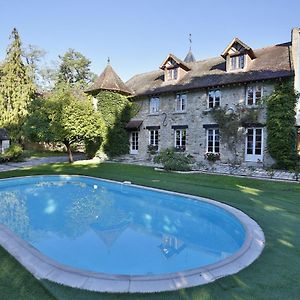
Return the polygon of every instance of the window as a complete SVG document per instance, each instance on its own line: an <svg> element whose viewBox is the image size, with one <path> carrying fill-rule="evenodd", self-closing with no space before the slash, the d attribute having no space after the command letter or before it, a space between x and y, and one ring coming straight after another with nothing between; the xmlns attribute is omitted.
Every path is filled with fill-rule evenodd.
<svg viewBox="0 0 300 300"><path fill-rule="evenodd" d="M132 132L131 135L131 144L130 142L131 146L131 154L136 154L138 153L139 145L139 141L138 132Z"/></svg>
<svg viewBox="0 0 300 300"><path fill-rule="evenodd" d="M243 55L231 56L230 59L230 69L232 70L243 69L245 65L245 60L244 53Z"/></svg>
<svg viewBox="0 0 300 300"><path fill-rule="evenodd" d="M219 153L220 149L219 134L219 129L208 129L207 132L207 152L214 153Z"/></svg>
<svg viewBox="0 0 300 300"><path fill-rule="evenodd" d="M178 77L178 68L170 68L172 69L168 69L167 72L167 79L170 80L176 80Z"/></svg>
<svg viewBox="0 0 300 300"><path fill-rule="evenodd" d="M175 148L179 150L184 151L186 150L186 129L176 129L175 132Z"/></svg>
<svg viewBox="0 0 300 300"><path fill-rule="evenodd" d="M255 161L255 162L264 160L263 159L263 129L261 128L248 128L246 131L246 147L245 160L248 161Z"/></svg>
<svg viewBox="0 0 300 300"><path fill-rule="evenodd" d="M159 131L157 130L149 130L149 145L153 146L158 147L158 143Z"/></svg>
<svg viewBox="0 0 300 300"><path fill-rule="evenodd" d="M187 103L187 95L185 94L177 94L176 97L176 111L178 112L182 112L186 111Z"/></svg>
<svg viewBox="0 0 300 300"><path fill-rule="evenodd" d="M150 114L155 114L159 112L160 99L157 97L152 97L150 100Z"/></svg>
<svg viewBox="0 0 300 300"><path fill-rule="evenodd" d="M215 91L210 91L208 95L208 108L211 108L220 106L221 97L221 93L220 90L213 90Z"/></svg>
<svg viewBox="0 0 300 300"><path fill-rule="evenodd" d="M261 101L263 90L263 88L264 87L256 85L258 86L249 86L247 87L246 98L246 105L258 105Z"/></svg>

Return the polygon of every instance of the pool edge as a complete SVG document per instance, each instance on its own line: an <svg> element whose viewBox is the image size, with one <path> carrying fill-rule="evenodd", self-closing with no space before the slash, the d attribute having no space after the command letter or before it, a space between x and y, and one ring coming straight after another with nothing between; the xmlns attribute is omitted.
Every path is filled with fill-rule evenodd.
<svg viewBox="0 0 300 300"><path fill-rule="evenodd" d="M131 293L138 292L156 292L169 291L206 284L214 281L222 277L234 274L245 268L256 260L262 252L265 244L265 239L263 231L257 223L247 215L241 211L229 205L211 199L154 188L89 176L79 175L38 175L36 176L26 176L1 179L2 180L30 177L58 176L61 177L82 177L105 181L120 184L129 184L134 187L156 191L175 195L179 195L212 204L222 208L236 217L246 229L246 239L240 250L231 256L219 262L207 266L181 272L147 276L131 275L113 275L79 270L68 267L57 262L44 255L27 242L18 237L9 229L0 223L0 244L4 248L21 263L24 267L38 279L45 279L76 288L100 292L127 292Z"/></svg>

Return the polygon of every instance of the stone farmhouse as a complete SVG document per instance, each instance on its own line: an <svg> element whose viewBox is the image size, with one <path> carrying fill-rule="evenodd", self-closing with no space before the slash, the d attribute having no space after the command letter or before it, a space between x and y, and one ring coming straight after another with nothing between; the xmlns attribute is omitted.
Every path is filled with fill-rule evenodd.
<svg viewBox="0 0 300 300"><path fill-rule="evenodd" d="M267 166L274 163L266 148L267 131L265 126L266 120L266 112L264 108L256 122L247 124L241 129L243 139L237 142L235 154L220 138L219 125L214 121L209 112L215 107L226 107L229 113L236 110L237 106L249 108L258 106L264 97L272 93L276 83L285 78L293 79L296 90L300 91L299 42L300 28L293 28L291 36L292 41L259 49L253 49L238 38L234 38L226 47L219 57L196 61L191 49L183 61L170 53L161 64L158 70L136 75L125 83L117 75L109 64L104 71L90 88L89 92L96 93L102 90L114 91L131 96L131 100L139 105L139 112L126 126L129 132L130 140L130 154L135 156L139 159L147 159L149 155L149 148L159 150L172 147L191 155L198 161L204 161L206 153L220 154L221 162L238 161L245 164L263 164ZM300 126L300 104L298 102L296 126Z"/></svg>

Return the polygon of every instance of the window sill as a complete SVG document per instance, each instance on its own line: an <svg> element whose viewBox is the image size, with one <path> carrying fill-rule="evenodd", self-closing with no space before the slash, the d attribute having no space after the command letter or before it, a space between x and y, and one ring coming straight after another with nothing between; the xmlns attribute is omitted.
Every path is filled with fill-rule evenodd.
<svg viewBox="0 0 300 300"><path fill-rule="evenodd" d="M177 111L173 112L173 116L175 114L186 114L187 113L186 109L185 111Z"/></svg>
<svg viewBox="0 0 300 300"><path fill-rule="evenodd" d="M159 116L161 114L158 112L156 113L149 113L148 116Z"/></svg>

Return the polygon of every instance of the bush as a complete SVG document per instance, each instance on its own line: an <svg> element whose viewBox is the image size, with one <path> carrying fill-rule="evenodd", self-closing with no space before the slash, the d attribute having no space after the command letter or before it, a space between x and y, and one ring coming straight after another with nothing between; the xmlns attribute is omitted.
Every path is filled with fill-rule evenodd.
<svg viewBox="0 0 300 300"><path fill-rule="evenodd" d="M219 153L215 153L207 152L204 156L204 158L210 162L214 163L215 162L218 160L220 160L220 155Z"/></svg>
<svg viewBox="0 0 300 300"><path fill-rule="evenodd" d="M85 152L88 159L90 159L94 158L100 146L102 141L100 137L90 140L86 140L84 141L85 147Z"/></svg>
<svg viewBox="0 0 300 300"><path fill-rule="evenodd" d="M187 171L191 169L190 164L191 164L195 161L191 155L186 155L183 153L176 152L175 149L171 149L169 148L163 150L159 152L159 154L154 157L154 162L163 164L164 169L169 171L170 170L183 171Z"/></svg>
<svg viewBox="0 0 300 300"><path fill-rule="evenodd" d="M267 132L268 130L267 144L268 152L276 162L274 167L280 169L294 169L297 164L296 135L297 134L295 124L295 108L298 96L295 92L292 82L286 82L284 81L277 85L274 91L267 99Z"/></svg>
<svg viewBox="0 0 300 300"><path fill-rule="evenodd" d="M21 146L17 144L13 144L2 154L0 154L0 163L4 163L5 162L17 160L22 156L23 150Z"/></svg>

